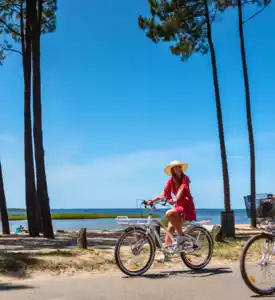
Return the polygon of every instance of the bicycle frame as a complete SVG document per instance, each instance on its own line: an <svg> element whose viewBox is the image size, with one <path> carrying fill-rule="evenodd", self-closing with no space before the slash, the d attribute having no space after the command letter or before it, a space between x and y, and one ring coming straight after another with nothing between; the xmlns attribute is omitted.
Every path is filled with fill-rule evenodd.
<svg viewBox="0 0 275 300"><path fill-rule="evenodd" d="M160 237L157 231L156 230L154 225L151 224L154 222L162 228L167 235L168 235L172 242L172 244L168 246L177 246L177 243L175 238L167 229L162 223L156 220L149 224L151 225L144 226L147 228L147 232L153 235L156 239L161 248L162 252L169 252L161 241ZM196 244L196 239L186 233L185 232L185 236L191 241L195 244ZM175 247L174 252L176 252L176 248Z"/></svg>
<svg viewBox="0 0 275 300"><path fill-rule="evenodd" d="M144 227L146 230L147 234L151 234L157 241L160 246L162 252L168 253L172 254L167 250L167 245L164 245L161 241L160 237L156 229L156 226L160 226L169 237L171 239L172 243L170 246L170 248L174 246L174 250L172 253L186 251L188 249L177 251L177 244L176 239L167 229L162 223L157 220L152 219L152 214L154 209L157 209L154 207L150 207L149 209L148 207L149 213L148 218L144 220L145 219L130 219L126 216L121 216L116 219L118 223L118 224L123 225L129 227L133 227L137 226L140 227ZM185 233L185 235L188 239L191 242L196 245L199 238L199 235L196 239L187 233ZM188 224L185 229L186 230L188 226L189 227L193 225L194 226L208 223L208 221L204 222L200 222Z"/></svg>
<svg viewBox="0 0 275 300"><path fill-rule="evenodd" d="M268 255L271 245L269 241L266 241L265 249L261 259L260 258L259 265L260 265L264 266L267 262L268 261L274 256L275 252L275 240L273 242L271 254L269 255ZM275 238L275 231L273 227L275 224L275 222L268 222L267 225L267 232L273 236Z"/></svg>

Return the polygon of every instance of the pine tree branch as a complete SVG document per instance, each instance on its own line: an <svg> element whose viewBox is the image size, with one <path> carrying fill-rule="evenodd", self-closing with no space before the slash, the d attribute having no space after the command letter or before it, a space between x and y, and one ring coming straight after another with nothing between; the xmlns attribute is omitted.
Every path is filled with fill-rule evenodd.
<svg viewBox="0 0 275 300"><path fill-rule="evenodd" d="M1 23L9 30L17 36L21 35L20 34L10 26L2 19L0 19L0 23Z"/></svg>
<svg viewBox="0 0 275 300"><path fill-rule="evenodd" d="M246 23L255 17L259 14L267 7L268 7L268 6L271 2L271 0L263 7L263 8L255 13L245 21L242 23L245 24Z"/></svg>
<svg viewBox="0 0 275 300"><path fill-rule="evenodd" d="M218 11L217 7L215 10L215 11L212 16L210 20L211 24L215 21L216 15Z"/></svg>
<svg viewBox="0 0 275 300"><path fill-rule="evenodd" d="M20 10L20 5L14 4L7 4L7 9L13 12L14 13L19 14L20 12L19 8ZM18 10L15 9L17 6Z"/></svg>
<svg viewBox="0 0 275 300"><path fill-rule="evenodd" d="M41 32L42 22L42 17L43 7L42 0L38 0L38 18L39 32Z"/></svg>
<svg viewBox="0 0 275 300"><path fill-rule="evenodd" d="M246 5L247 4L254 4L254 0L250 1L248 1L242 2L242 6ZM240 0L240 1L241 1L242 0Z"/></svg>
<svg viewBox="0 0 275 300"><path fill-rule="evenodd" d="M20 3L20 27L21 41L22 53L25 54L26 50L25 36L24 31L24 27L23 10L23 0L21 0Z"/></svg>
<svg viewBox="0 0 275 300"><path fill-rule="evenodd" d="M22 55L22 52L18 50L15 49L3 48L2 51L7 51L16 53Z"/></svg>

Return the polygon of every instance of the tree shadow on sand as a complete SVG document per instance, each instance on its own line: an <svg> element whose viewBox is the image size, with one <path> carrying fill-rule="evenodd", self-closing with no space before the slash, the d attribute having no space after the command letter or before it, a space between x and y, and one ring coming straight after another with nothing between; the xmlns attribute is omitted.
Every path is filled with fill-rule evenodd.
<svg viewBox="0 0 275 300"><path fill-rule="evenodd" d="M30 238L26 237L24 238L23 238L0 239L0 245L3 251L4 250L36 250L40 249L67 248L75 244L75 241L66 239L52 240L48 240L37 238Z"/></svg>
<svg viewBox="0 0 275 300"><path fill-rule="evenodd" d="M63 237L59 236L54 240L48 240L40 238L31 238L25 237L0 238L0 249L7 251L26 251L33 250L56 249L70 249L76 247L77 243L77 238L72 236L70 237ZM107 234L102 236L98 234L94 236L89 234L87 237L88 248L101 249L109 249L114 247L117 241L117 234L109 236Z"/></svg>

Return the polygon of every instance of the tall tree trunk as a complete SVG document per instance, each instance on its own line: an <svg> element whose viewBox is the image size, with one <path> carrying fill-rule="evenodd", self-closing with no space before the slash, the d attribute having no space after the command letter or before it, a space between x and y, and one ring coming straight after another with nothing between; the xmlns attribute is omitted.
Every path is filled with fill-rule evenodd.
<svg viewBox="0 0 275 300"><path fill-rule="evenodd" d="M251 109L250 93L248 73L247 66L244 37L243 26L242 0L238 0L238 9L239 31L241 50L241 52L243 71L244 82L246 99L246 112L248 132L249 139L250 153L250 171L251 205L251 226L255 228L256 226L256 193L255 170L255 153L254 138L252 122Z"/></svg>
<svg viewBox="0 0 275 300"><path fill-rule="evenodd" d="M21 2L21 36L22 44L23 62L24 84L24 145L25 167L25 191L26 205L28 225L30 236L34 237L39 235L39 230L38 225L36 219L36 201L37 203L34 169L33 147L32 140L32 132L31 109L31 43L30 34L29 11L27 6L25 32L24 31L23 1L23 0Z"/></svg>
<svg viewBox="0 0 275 300"><path fill-rule="evenodd" d="M37 0L31 2L32 10L31 8L32 40L32 53L33 87L33 102L34 124L34 135L35 155L36 167L37 189L37 194L41 209L41 213L43 229L43 234L45 238L54 238L54 235L51 217L47 183L45 165L43 142L42 116L41 93L41 79L40 56L40 36L41 26L42 4L42 0Z"/></svg>
<svg viewBox="0 0 275 300"><path fill-rule="evenodd" d="M224 134L222 113L220 97L218 78L218 74L217 67L215 50L212 38L211 21L210 23L209 10L207 0L204 0L205 12L206 21L207 29L207 35L211 56L214 87L215 91L216 105L217 116L219 137L220 145L221 158L222 166L223 182L224 194L224 200L225 214L231 214L230 191L230 186L228 170L227 157L225 141ZM227 232L232 232L235 236L235 232L234 215L232 220L226 224L226 221L222 226L227 226Z"/></svg>
<svg viewBox="0 0 275 300"><path fill-rule="evenodd" d="M1 213L2 229L3 234L10 234L9 222L8 218L8 214L7 210L5 194L4 187L3 175L1 161L0 162L0 209Z"/></svg>

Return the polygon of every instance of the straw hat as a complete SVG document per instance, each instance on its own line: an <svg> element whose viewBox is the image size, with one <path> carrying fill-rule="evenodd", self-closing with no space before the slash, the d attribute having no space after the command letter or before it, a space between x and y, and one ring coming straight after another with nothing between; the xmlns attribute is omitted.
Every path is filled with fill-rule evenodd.
<svg viewBox="0 0 275 300"><path fill-rule="evenodd" d="M185 172L188 168L188 164L175 160L175 161L170 162L170 163L164 170L165 173L169 176L171 176L172 175L171 170L172 168L176 166L180 166L183 172Z"/></svg>

